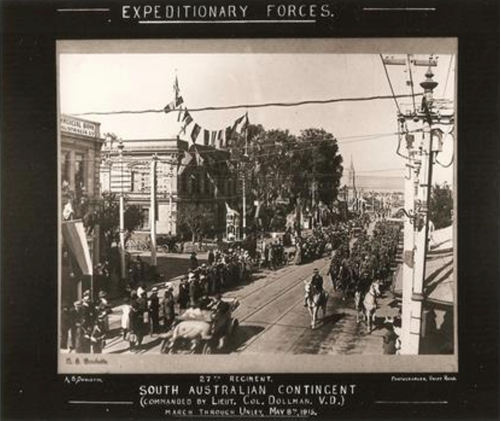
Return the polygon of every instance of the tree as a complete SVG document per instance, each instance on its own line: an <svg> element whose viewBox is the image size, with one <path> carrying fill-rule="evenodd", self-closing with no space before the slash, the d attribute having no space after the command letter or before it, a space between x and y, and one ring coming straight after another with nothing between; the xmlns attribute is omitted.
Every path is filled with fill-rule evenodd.
<svg viewBox="0 0 501 421"><path fill-rule="evenodd" d="M111 192L104 192L102 195L103 202L94 219L94 223L100 225L100 229L104 239L104 248L108 254L111 250L113 243L118 243L120 234L119 223L120 219L119 208L119 200L116 194ZM125 236L127 241L133 232L143 224L143 216L140 206L128 204L125 199L124 224Z"/></svg>
<svg viewBox="0 0 501 421"><path fill-rule="evenodd" d="M184 230L188 229L190 231L192 238L192 242L196 241L197 237L203 237L210 231L215 224L215 215L213 211L200 204L192 203L182 204L182 209L177 214L177 224Z"/></svg>
<svg viewBox="0 0 501 421"><path fill-rule="evenodd" d="M448 184L444 183L443 185L435 184L432 188L430 204L430 218L436 229L443 228L452 225L453 199L452 190Z"/></svg>
<svg viewBox="0 0 501 421"><path fill-rule="evenodd" d="M229 149L231 154L230 169L239 180L245 175L247 204L246 214L249 216L255 214L254 202L259 202L261 226L264 230L275 229L285 224L285 216L295 209L297 202L304 209L311 201L313 186L314 190L314 201L317 207L321 201L330 208L336 198L342 173L342 158L339 152L337 142L333 135L322 129L313 128L302 131L299 137L292 134L285 130L266 130L260 125L248 125L247 135L235 134L231 140ZM240 189L232 205L241 212L242 193ZM244 156L246 140L248 156Z"/></svg>

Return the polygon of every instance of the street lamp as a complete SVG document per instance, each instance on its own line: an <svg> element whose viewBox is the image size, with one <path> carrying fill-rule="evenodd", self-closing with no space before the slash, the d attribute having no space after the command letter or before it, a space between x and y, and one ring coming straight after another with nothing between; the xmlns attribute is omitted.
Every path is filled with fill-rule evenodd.
<svg viewBox="0 0 501 421"><path fill-rule="evenodd" d="M124 212L124 203L123 180L123 152L124 146L121 138L118 145L119 160L120 170L120 183L119 206L119 243L120 258L121 278L124 279L126 278L125 245Z"/></svg>

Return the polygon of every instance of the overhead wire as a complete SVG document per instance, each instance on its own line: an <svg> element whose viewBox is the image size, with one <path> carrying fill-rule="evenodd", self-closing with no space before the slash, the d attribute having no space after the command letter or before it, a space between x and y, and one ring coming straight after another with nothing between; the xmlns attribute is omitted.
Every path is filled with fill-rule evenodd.
<svg viewBox="0 0 501 421"><path fill-rule="evenodd" d="M446 79L445 78L445 83L443 93L443 95L441 96L445 97L447 87L449 78L450 72L452 66L453 58L454 60L454 55L451 55L449 62Z"/></svg>
<svg viewBox="0 0 501 421"><path fill-rule="evenodd" d="M319 105L346 102L368 101L392 99L396 101L396 98L408 98L412 95L396 95L392 91L392 96L386 95L378 95L362 97L356 97L334 98L322 100L308 100L292 102L275 102L252 104L242 104L223 106L210 106L195 108L186 108L187 112L217 111L238 109L245 108L250 109L272 107L293 107L307 105ZM70 115L76 116L99 115L141 114L152 113L165 113L164 108L160 109L129 110L107 111L94 111L82 113L67 113Z"/></svg>
<svg viewBox="0 0 501 421"><path fill-rule="evenodd" d="M400 95L396 96L394 91L388 71L387 67L382 54L379 54L386 76L392 95L392 97L398 110L399 114L402 114L398 103L397 98L401 98L404 97L404 96ZM409 95L404 95L406 96L405 97L409 97Z"/></svg>

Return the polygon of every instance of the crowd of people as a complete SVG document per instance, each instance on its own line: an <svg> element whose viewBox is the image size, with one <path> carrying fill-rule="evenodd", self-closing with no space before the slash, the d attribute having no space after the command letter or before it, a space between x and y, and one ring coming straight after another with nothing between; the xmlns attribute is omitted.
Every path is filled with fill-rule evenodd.
<svg viewBox="0 0 501 421"><path fill-rule="evenodd" d="M176 285L163 279L163 275L159 274L154 287L147 293L145 265L139 256L130 264L129 281L121 322L123 339L129 343L131 351L139 350L146 335L154 336L170 330L177 316L188 309L197 307L209 297L218 297L225 291L248 281L253 270L257 265L275 270L293 261L296 265L310 262L332 252L332 257L329 273L335 289L343 291L344 296L349 296L369 286L373 279L384 281L390 277L398 246L400 227L388 221L377 219L371 235L367 233L368 223L367 218L359 218L343 222L326 227L319 227L309 231L289 233L289 237L275 238L258 249L258 253L252 259L249 251L238 245L233 248L210 250L207 256L207 263L199 264L196 252L191 254L189 260L189 271ZM62 323L61 348L80 353L101 353L110 335L107 319L112 309L106 299L106 291L100 291L96 299L92 299L90 291L85 291L81 299L72 306L64 306L62 310ZM290 247L284 246L284 238L287 242Z"/></svg>
<svg viewBox="0 0 501 421"><path fill-rule="evenodd" d="M105 345L105 339L109 329L108 320L108 315L112 312L111 307L106 298L107 294L103 291L99 292L97 300L93 299L90 289L82 293L82 299L75 302L73 306L63 305L61 316L61 348L65 350L74 351L78 353L101 353Z"/></svg>
<svg viewBox="0 0 501 421"><path fill-rule="evenodd" d="M182 277L179 283L177 294L174 294L174 287L172 281L158 284L164 289L163 297L160 301L158 287L153 287L148 298L144 285L135 290L131 290L131 295L124 307L122 322L123 338L129 342L131 351L137 350L141 347L144 336L148 334L152 336L170 330L178 314L182 314L189 308L197 308L210 297L217 297L225 290L247 281L253 269L253 264L247 251L238 246L234 249L209 251L207 256L208 262L200 265L194 251L189 258L190 268L188 274Z"/></svg>

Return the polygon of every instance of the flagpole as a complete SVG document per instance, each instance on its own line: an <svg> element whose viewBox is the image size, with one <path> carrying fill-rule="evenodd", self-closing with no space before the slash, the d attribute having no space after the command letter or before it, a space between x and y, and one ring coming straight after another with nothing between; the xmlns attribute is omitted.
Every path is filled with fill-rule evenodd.
<svg viewBox="0 0 501 421"><path fill-rule="evenodd" d="M172 216L173 200L172 196L173 188L172 184L173 184L174 171L174 167L171 163L170 167L169 180L169 233L172 234L172 227L173 221Z"/></svg>

